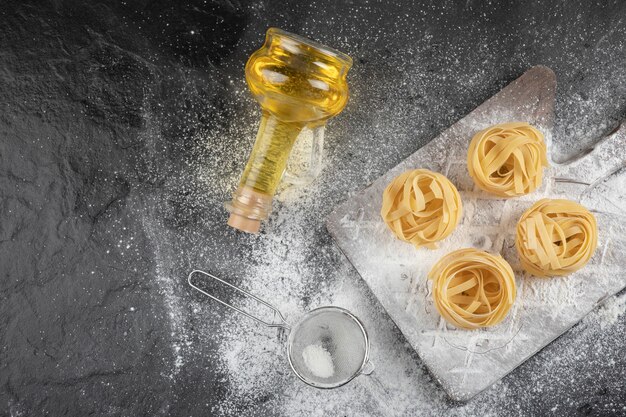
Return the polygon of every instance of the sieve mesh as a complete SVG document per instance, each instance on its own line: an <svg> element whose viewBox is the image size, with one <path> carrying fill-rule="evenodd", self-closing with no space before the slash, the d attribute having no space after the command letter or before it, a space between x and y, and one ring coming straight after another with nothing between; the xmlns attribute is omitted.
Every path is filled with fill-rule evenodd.
<svg viewBox="0 0 626 417"><path fill-rule="evenodd" d="M346 310L338 307L322 307L308 313L290 332L288 343L288 356L293 371L307 384L320 388L332 388L340 386L348 382L360 373L368 358L369 350L369 344L367 334L358 319ZM329 368L323 367L324 372L316 371L315 366L305 360L304 351L310 352L312 347L324 353L318 358L323 362L332 360L332 372L327 372ZM321 366L328 365L322 362Z"/></svg>

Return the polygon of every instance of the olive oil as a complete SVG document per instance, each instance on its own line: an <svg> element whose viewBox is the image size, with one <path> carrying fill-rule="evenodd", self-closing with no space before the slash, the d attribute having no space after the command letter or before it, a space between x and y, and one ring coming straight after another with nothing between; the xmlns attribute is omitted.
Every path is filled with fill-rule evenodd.
<svg viewBox="0 0 626 417"><path fill-rule="evenodd" d="M249 186L258 192L273 195L279 183L286 166L290 151L303 126L302 124L294 122L284 122L268 114L263 114L256 141L240 182L240 187Z"/></svg>
<svg viewBox="0 0 626 417"><path fill-rule="evenodd" d="M268 218L272 199L285 169L293 144L304 127L314 128L323 126L327 120L341 112L347 103L348 91L346 76L353 62L347 55L301 37L270 27L263 47L251 55L246 65L246 79L251 92L264 110L255 144L232 202L226 205L231 213L229 225L248 232L257 233L261 220Z"/></svg>

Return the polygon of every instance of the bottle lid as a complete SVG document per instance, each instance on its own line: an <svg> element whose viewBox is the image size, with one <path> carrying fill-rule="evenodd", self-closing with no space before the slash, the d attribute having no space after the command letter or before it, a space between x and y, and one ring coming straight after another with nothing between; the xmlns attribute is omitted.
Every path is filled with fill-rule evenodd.
<svg viewBox="0 0 626 417"><path fill-rule="evenodd" d="M251 187L243 185L239 187L233 196L233 200L225 205L230 214L227 224L232 227L245 232L256 234L260 228L261 221L267 219L271 210L272 196L258 192Z"/></svg>
<svg viewBox="0 0 626 417"><path fill-rule="evenodd" d="M251 219L235 213L231 213L227 223L230 226L236 229L240 230L244 232L255 234L259 232L261 222L257 219Z"/></svg>

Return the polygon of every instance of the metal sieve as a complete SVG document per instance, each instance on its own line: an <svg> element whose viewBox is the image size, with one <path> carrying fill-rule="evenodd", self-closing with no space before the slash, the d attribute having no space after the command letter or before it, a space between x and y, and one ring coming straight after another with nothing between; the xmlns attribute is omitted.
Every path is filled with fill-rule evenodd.
<svg viewBox="0 0 626 417"><path fill-rule="evenodd" d="M303 382L314 387L326 389L342 386L361 374L369 375L375 368L369 360L369 339L366 331L359 319L348 311L342 308L333 306L320 307L309 312L293 327L289 326L281 312L271 304L211 274L200 270L193 270L188 277L188 282L191 287L221 304L246 316L268 327L278 327L289 333L287 344L287 355L292 370ZM192 279L197 273L221 283L268 308L274 313L273 321L268 321L220 299L194 284ZM307 353L312 349L321 355L322 365L326 366L323 373L318 371Z"/></svg>

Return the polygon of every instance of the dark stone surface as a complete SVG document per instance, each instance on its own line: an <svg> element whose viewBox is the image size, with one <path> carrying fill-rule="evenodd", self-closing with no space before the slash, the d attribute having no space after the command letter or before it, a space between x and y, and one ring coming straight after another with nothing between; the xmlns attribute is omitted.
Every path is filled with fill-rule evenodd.
<svg viewBox="0 0 626 417"><path fill-rule="evenodd" d="M349 269L324 230L322 220L333 206L380 175L533 65L544 64L555 70L558 80L556 149L564 160L591 145L623 118L626 112L626 4L622 2L491 2L391 4L325 1L310 2L165 1L91 2L57 0L36 2L0 1L0 374L0 415L22 416L49 415L277 415L287 413L281 406L281 393L266 389L252 396L235 395L236 387L223 367L217 366L220 316L193 310L201 301L185 287L186 273L194 266L208 265L235 280L263 260L251 255L264 239L241 235L226 227L222 202L228 199L254 138L259 109L247 93L242 70L248 55L259 46L267 26L278 26L332 45L356 58L349 80L352 94L350 104L329 130L328 161L316 213L308 213L309 246L316 249L305 260L323 275L336 268ZM575 328L505 379L506 395L486 394L468 405L453 404L440 394L423 413L517 415L626 415L625 314L616 323L605 329L592 321ZM362 303L390 329L398 356L419 364L368 291L361 288ZM334 414L393 415L381 402L352 407L350 398L335 397ZM337 278L304 279L304 291L293 295L303 310L315 305L318 285L334 286ZM272 219L263 234L279 236L290 224ZM419 366L415 380L429 379ZM344 279L359 285L353 270Z"/></svg>

